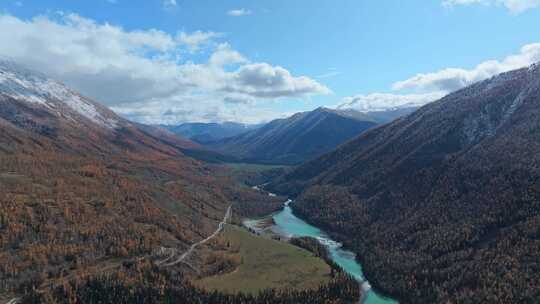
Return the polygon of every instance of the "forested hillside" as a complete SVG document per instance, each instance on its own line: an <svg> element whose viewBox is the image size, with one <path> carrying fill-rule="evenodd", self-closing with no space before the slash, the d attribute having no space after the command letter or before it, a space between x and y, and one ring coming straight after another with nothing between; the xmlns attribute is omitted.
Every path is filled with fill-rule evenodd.
<svg viewBox="0 0 540 304"><path fill-rule="evenodd" d="M358 253L370 281L374 286L404 303L537 303L540 298L538 253L540 245L540 65L505 73L458 91L388 125L371 130L333 152L306 164L267 186L274 191L299 196L293 206L295 213L332 232Z"/></svg>
<svg viewBox="0 0 540 304"><path fill-rule="evenodd" d="M330 283L315 290L296 291L292 290L270 290L264 291L257 295L243 294L227 294L202 290L192 286L182 273L176 273L143 263L135 263L123 266L117 275L111 276L99 276L85 280L81 282L68 284L56 288L49 294L31 293L24 299L22 303L83 303L87 304L110 303L203 303L222 304L315 304L345 304L354 303L361 296L358 284L354 279L340 272L335 274Z"/></svg>
<svg viewBox="0 0 540 304"><path fill-rule="evenodd" d="M181 152L193 143L171 136L157 136L159 132L147 129L123 119L99 104L38 73L28 70L10 62L1 61L0 66L0 193L0 294L22 295L34 289L44 291L50 286L97 274L114 273L125 261L150 257L161 247L170 247L182 250L212 233L230 205L235 216L265 214L279 208L282 202L240 186L224 174L216 174L216 169L186 156Z"/></svg>

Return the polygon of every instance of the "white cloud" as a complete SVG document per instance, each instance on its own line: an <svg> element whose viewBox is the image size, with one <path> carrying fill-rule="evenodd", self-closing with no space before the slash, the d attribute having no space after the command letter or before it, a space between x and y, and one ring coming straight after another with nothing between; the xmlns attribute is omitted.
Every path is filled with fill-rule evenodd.
<svg viewBox="0 0 540 304"><path fill-rule="evenodd" d="M406 80L397 82L393 84L393 89L398 90L406 89L427 90L440 90L450 92L464 87L478 81L484 80L498 74L512 70L528 66L539 61L540 61L540 42L523 46L518 54L508 56L501 61L495 60L489 60L481 63L472 69L450 68L444 69L436 72L423 74L418 74Z"/></svg>
<svg viewBox="0 0 540 304"><path fill-rule="evenodd" d="M226 99L225 102L215 102L206 96L190 95L176 96L167 100L153 101L131 104L120 107L112 107L113 110L128 118L139 122L151 124L159 123L162 124L176 124L179 122L191 121L198 122L220 122L233 121L251 124L265 122L279 117L283 117L283 114L262 106L255 107L252 103Z"/></svg>
<svg viewBox="0 0 540 304"><path fill-rule="evenodd" d="M389 110L393 110L412 107L419 107L444 97L445 92L431 92L433 93L417 94L400 94L378 93L374 93L366 95L360 95L344 98L337 107L339 109L354 109L363 112L384 111Z"/></svg>
<svg viewBox="0 0 540 304"><path fill-rule="evenodd" d="M218 38L224 35L220 33L210 32L196 31L192 33L187 33L183 31L178 33L177 38L180 42L188 46L188 47L191 52L195 52L199 50L203 46L209 44L213 39Z"/></svg>
<svg viewBox="0 0 540 304"><path fill-rule="evenodd" d="M232 64L236 64L245 63L249 61L245 58L238 52L232 49L229 44L224 43L219 45L209 59L209 63L211 66L222 67L226 65Z"/></svg>
<svg viewBox="0 0 540 304"><path fill-rule="evenodd" d="M313 79L306 77L295 77L291 75L289 71L281 67L275 67L265 63L243 65L239 70L233 73L229 83L224 89L228 92L239 93L255 97L264 98L276 98L282 96L299 97L316 94L329 94L330 90Z"/></svg>
<svg viewBox="0 0 540 304"><path fill-rule="evenodd" d="M239 9L235 9L231 10L228 11L228 15L231 16L237 17L249 15L252 13L251 11L243 8Z"/></svg>
<svg viewBox="0 0 540 304"><path fill-rule="evenodd" d="M347 97L343 99L337 108L352 108L363 112L378 111L408 107L418 107L439 99L451 92L472 84L476 82L484 80L501 73L529 66L532 64L540 61L540 43L534 43L523 46L518 54L514 54L507 57L500 61L496 60L489 60L481 63L472 69L452 68L443 69L432 73L418 74L408 79L396 82L392 85L392 89L398 93L376 93ZM403 90L417 92L421 92L415 94L398 92Z"/></svg>
<svg viewBox="0 0 540 304"><path fill-rule="evenodd" d="M330 78L341 75L341 72L337 71L329 71L329 72L319 75L315 78L321 79Z"/></svg>
<svg viewBox="0 0 540 304"><path fill-rule="evenodd" d="M312 79L302 76L293 76L288 70L265 63L253 63L226 43L217 44L211 41L220 35L210 32L179 33L176 37L156 29L130 31L105 23L101 24L74 14L61 15L55 18L42 16L27 20L4 14L0 16L0 41L10 41L0 45L0 54L62 81L86 95L115 108L122 113L159 122L160 117L157 113L163 114L169 109L186 109L182 119L190 120L189 113L193 113L193 119L200 118L206 110L213 112L215 120L231 119L233 115L238 115L238 120L245 120L251 111L257 112L264 107L265 102L286 98L307 98L314 94L328 93L329 89ZM208 51L197 55L199 62L189 61L190 52L208 45ZM258 109L247 109L248 104Z"/></svg>
<svg viewBox="0 0 540 304"><path fill-rule="evenodd" d="M509 10L513 13L520 13L530 9L536 8L540 6L540 0L443 0L443 6L452 7L458 5L471 5L475 4L488 5L492 5L503 6Z"/></svg>
<svg viewBox="0 0 540 304"><path fill-rule="evenodd" d="M177 6L177 4L176 0L163 0L163 7L168 9L173 8Z"/></svg>

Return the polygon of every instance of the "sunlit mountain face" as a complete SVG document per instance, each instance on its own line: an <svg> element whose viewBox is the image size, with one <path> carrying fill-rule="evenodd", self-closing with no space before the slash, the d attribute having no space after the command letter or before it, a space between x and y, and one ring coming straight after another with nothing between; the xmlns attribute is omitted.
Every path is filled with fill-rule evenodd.
<svg viewBox="0 0 540 304"><path fill-rule="evenodd" d="M224 168L212 168L185 155L184 150L198 148L193 143L160 130L127 121L98 103L80 95L62 84L14 63L2 61L0 66L0 183L3 192L0 202L3 259L0 268L4 288L16 291L27 283L40 289L40 295L53 291L40 286L61 284L61 271L70 271L71 275L100 275L102 268L121 274L123 262L148 261L161 257L157 253L161 247L182 250L212 231L218 218L233 206L237 217L271 212L280 206L281 201L242 188L226 179ZM38 275L45 270L50 271L45 276ZM253 202L267 202L256 206ZM28 275L18 275L22 271Z"/></svg>

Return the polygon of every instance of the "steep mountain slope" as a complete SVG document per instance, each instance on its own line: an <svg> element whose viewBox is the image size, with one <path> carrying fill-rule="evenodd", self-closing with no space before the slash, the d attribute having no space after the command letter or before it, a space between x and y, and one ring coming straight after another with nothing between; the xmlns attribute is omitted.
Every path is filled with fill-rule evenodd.
<svg viewBox="0 0 540 304"><path fill-rule="evenodd" d="M265 213L281 205L266 196L235 186L223 173L217 174L215 169L184 155L182 150L194 148L194 144L158 130L138 125L125 120L103 106L82 96L59 83L11 62L0 61L0 193L0 296L7 291L23 294L36 287L39 291L62 283L66 279L112 271L129 259L150 258L162 246L183 249L211 233L231 205L235 215ZM269 204L252 204L257 201Z"/></svg>
<svg viewBox="0 0 540 304"><path fill-rule="evenodd" d="M372 284L406 303L536 303L540 297L540 266L537 254L540 249L540 65L505 73L451 94L393 123L369 131L335 151L300 167L269 186L274 191L299 195L294 207L296 213L324 227L344 239L359 255Z"/></svg>
<svg viewBox="0 0 540 304"><path fill-rule="evenodd" d="M185 137L202 144L219 140L230 137L236 136L259 127L259 125L249 125L231 122L227 122L223 123L187 123L175 126L162 126L176 134Z"/></svg>
<svg viewBox="0 0 540 304"><path fill-rule="evenodd" d="M372 119L358 112L352 110L340 111L323 108L319 108L313 111L296 114L286 119L275 120L258 129L230 138L208 144L208 146L222 153L236 156L248 162L255 162L279 164L297 164L324 154L351 138L376 125Z"/></svg>
<svg viewBox="0 0 540 304"><path fill-rule="evenodd" d="M418 107L403 107L405 108L391 109L382 111L378 111L362 112L363 113L371 118L375 121L381 124L385 124L393 121L399 118L410 114L414 112L420 108Z"/></svg>

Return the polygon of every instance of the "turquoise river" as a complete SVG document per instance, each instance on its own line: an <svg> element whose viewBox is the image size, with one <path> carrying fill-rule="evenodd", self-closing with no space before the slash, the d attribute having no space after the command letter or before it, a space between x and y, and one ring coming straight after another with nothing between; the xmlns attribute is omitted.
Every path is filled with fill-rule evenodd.
<svg viewBox="0 0 540 304"><path fill-rule="evenodd" d="M384 297L375 292L365 278L361 266L356 259L355 254L342 248L342 244L338 242L331 240L329 236L323 231L311 225L294 215L290 206L291 200L285 203L283 210L273 214L275 225L269 228L275 233L287 238L296 237L309 237L316 238L319 242L327 247L333 261L344 269L348 273L356 278L360 282L365 295L361 302L364 304L395 304L398 302Z"/></svg>

